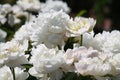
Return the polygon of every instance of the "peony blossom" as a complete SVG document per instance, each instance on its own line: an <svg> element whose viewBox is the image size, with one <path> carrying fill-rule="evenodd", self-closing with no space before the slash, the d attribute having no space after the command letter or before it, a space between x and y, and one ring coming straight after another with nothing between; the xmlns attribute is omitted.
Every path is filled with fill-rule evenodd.
<svg viewBox="0 0 120 80"><path fill-rule="evenodd" d="M96 22L97 21L92 18L76 17L75 17L74 21L73 18L70 20L68 25L70 25L65 28L68 30L66 34L68 37L72 37L79 36L82 34L87 32L91 32L93 29L96 23Z"/></svg>
<svg viewBox="0 0 120 80"><path fill-rule="evenodd" d="M112 69L114 69L110 63L106 61L107 62L104 62L98 58L96 57L94 58L85 58L81 60L77 63L75 63L75 65L76 71L82 75L88 75L99 76L103 76L111 73L112 71Z"/></svg>
<svg viewBox="0 0 120 80"><path fill-rule="evenodd" d="M68 70L67 67L64 68L67 69L69 72L70 70L69 71L70 67L71 66L74 70L74 72L76 72L84 76L91 75L95 77L98 77L107 75L107 74L116 76L120 74L120 63L119 65L120 60L119 62L120 53L116 53L116 54L109 52L101 52L97 50L95 50L91 48L88 49L84 47L75 47L72 49L68 49L64 55L64 57L63 55L66 65L67 66L68 66Z"/></svg>
<svg viewBox="0 0 120 80"><path fill-rule="evenodd" d="M0 46L0 65L4 65L5 64L11 67L21 66L19 65L24 64L28 63L27 56L25 55L25 51L26 51L28 47L28 42L26 40L22 43L24 44L21 44L17 41L13 40L5 43L1 43Z"/></svg>
<svg viewBox="0 0 120 80"><path fill-rule="evenodd" d="M39 13L38 17L34 20L33 25L32 23L33 32L30 36L31 41L33 41L33 45L37 45L43 43L48 47L51 48L58 46L58 45L61 46L63 45L65 38L65 31L66 31L65 27L68 26L69 16L65 13L62 11L57 11L59 12L53 11L49 11L51 12Z"/></svg>
<svg viewBox="0 0 120 80"><path fill-rule="evenodd" d="M82 59L84 58L97 56L98 55L98 51L96 50L94 50L91 48L88 49L84 47L76 47L72 49L68 49L64 55L64 59L66 63L71 65L75 63L76 62L77 62Z"/></svg>
<svg viewBox="0 0 120 80"><path fill-rule="evenodd" d="M9 67L5 66L4 66L0 68L0 80L13 80L13 76L11 71Z"/></svg>
<svg viewBox="0 0 120 80"><path fill-rule="evenodd" d="M36 47L38 48L33 48L32 52L32 56L30 60L30 64L31 63L34 65L32 66L34 67L30 68L29 73L34 76L43 77L43 75L47 74L51 74L52 77L52 74L55 75L54 72L56 72L56 70L59 71L59 69L62 65L64 63L63 58L62 56L64 52L60 50L55 49L57 48L53 49L55 48L51 49L49 49L43 44L41 44Z"/></svg>
<svg viewBox="0 0 120 80"><path fill-rule="evenodd" d="M120 52L120 42L119 44L120 38L120 32L116 30L114 30L111 32L103 31L103 33L96 34L93 38L93 35L89 34L88 34L82 37L84 38L83 41L83 46L85 46L89 48L89 47L93 47L95 49L106 52L111 51L109 52L118 53Z"/></svg>

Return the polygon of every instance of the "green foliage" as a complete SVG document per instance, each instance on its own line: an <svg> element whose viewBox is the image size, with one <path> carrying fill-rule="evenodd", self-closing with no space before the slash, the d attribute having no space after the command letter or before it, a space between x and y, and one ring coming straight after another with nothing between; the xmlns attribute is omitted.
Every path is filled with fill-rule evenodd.
<svg viewBox="0 0 120 80"><path fill-rule="evenodd" d="M88 12L85 10L81 10L77 15L78 17L83 15Z"/></svg>

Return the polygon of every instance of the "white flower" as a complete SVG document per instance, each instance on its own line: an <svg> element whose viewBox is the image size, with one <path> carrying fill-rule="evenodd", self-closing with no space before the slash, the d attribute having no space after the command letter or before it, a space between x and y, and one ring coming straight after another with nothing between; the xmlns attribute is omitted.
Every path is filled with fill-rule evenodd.
<svg viewBox="0 0 120 80"><path fill-rule="evenodd" d="M20 27L18 31L17 30L14 36L14 39L20 42L20 43L24 41L25 40L30 40L30 34L32 34L33 30L32 32L33 28L31 27L31 23L26 23L26 24Z"/></svg>
<svg viewBox="0 0 120 80"><path fill-rule="evenodd" d="M64 12L69 13L70 12L70 8L66 5L68 4L62 1L58 1L48 0L44 5L43 3L43 7L42 5L41 11L46 12L44 11L48 11L52 9L56 11L60 11L62 9Z"/></svg>
<svg viewBox="0 0 120 80"><path fill-rule="evenodd" d="M11 71L9 67L5 66L4 66L0 68L0 80L13 80L13 76Z"/></svg>
<svg viewBox="0 0 120 80"><path fill-rule="evenodd" d="M0 9L0 13L1 15L5 15L13 10L12 9L12 8L10 4L3 4L5 5L1 5Z"/></svg>
<svg viewBox="0 0 120 80"><path fill-rule="evenodd" d="M96 76L94 77L98 76L97 77L108 75L106 74L115 75L115 76L118 75L120 72L120 66L119 62L120 63L119 59L120 55L119 53L115 54L110 52L100 52L96 50L94 50L91 48L88 49L84 47L76 47L72 49L68 49L64 55L64 59L66 63L66 66L68 66L68 70L67 67L64 66L63 69L65 68L66 70L71 71L69 70L70 68L70 64L72 68L73 66L74 72L75 72L79 73L84 76L89 75Z"/></svg>
<svg viewBox="0 0 120 80"><path fill-rule="evenodd" d="M69 37L72 37L79 36L84 33L89 32L91 32L93 29L96 23L96 22L97 21L92 18L76 17L75 17L74 21L73 19L70 20L69 24L70 25L65 28L69 31L65 34Z"/></svg>
<svg viewBox="0 0 120 80"><path fill-rule="evenodd" d="M1 29L0 30L0 42L3 41L4 41L5 37L6 39L7 33Z"/></svg>
<svg viewBox="0 0 120 80"><path fill-rule="evenodd" d="M85 37L83 36L84 39L83 40L83 46L90 47L94 47L92 48L102 51L106 52L110 51L108 52L119 53L120 51L120 42L119 44L120 38L120 32L116 30L115 30L111 32L102 31L104 32L102 34L100 33L96 35L95 36L94 38L93 35L89 34L91 35L87 34Z"/></svg>
<svg viewBox="0 0 120 80"><path fill-rule="evenodd" d="M28 78L29 74L26 72L23 71L25 70L17 67L15 67L15 74L16 80L26 80Z"/></svg>
<svg viewBox="0 0 120 80"><path fill-rule="evenodd" d="M13 14L17 17L24 16L28 16L28 13L24 11L23 10L20 6L16 5L14 5L13 7L12 5L12 10Z"/></svg>
<svg viewBox="0 0 120 80"><path fill-rule="evenodd" d="M65 27L68 25L69 17L67 14L61 11L55 12L56 11L51 11L49 12L43 13L39 13L39 15L34 22L32 26L34 31L30 37L31 41L35 42L33 44L33 45L37 45L43 43L48 47L53 48L51 47L55 47L59 45L61 46L63 44L65 35L64 34L66 30Z"/></svg>
<svg viewBox="0 0 120 80"><path fill-rule="evenodd" d="M40 9L40 1L38 0L18 0L17 3L17 4L23 8L24 10L35 11L39 11Z"/></svg>
<svg viewBox="0 0 120 80"><path fill-rule="evenodd" d="M72 49L68 49L64 55L64 59L66 63L66 64L70 64L70 65L74 64L74 63L79 61L80 60L84 58L91 57L99 56L98 55L98 51L96 50L94 50L91 48L88 49L84 47L76 47Z"/></svg>
<svg viewBox="0 0 120 80"><path fill-rule="evenodd" d="M1 15L0 13L0 23L3 24L7 21L7 20L4 15Z"/></svg>
<svg viewBox="0 0 120 80"><path fill-rule="evenodd" d="M30 60L30 63L33 63L33 67L32 68L31 67L29 71L31 75L36 76L37 76L41 77L43 73L44 74L47 74L52 73L60 68L64 62L62 57L64 52L53 48L54 49L49 49L43 44L39 45L38 44L37 48L33 49L32 52L32 56Z"/></svg>
<svg viewBox="0 0 120 80"><path fill-rule="evenodd" d="M13 80L13 75L9 67L8 66L4 66L0 68L0 80ZM23 70L17 67L15 69L15 79L18 80L26 80L28 76L28 73L23 71Z"/></svg>
<svg viewBox="0 0 120 80"><path fill-rule="evenodd" d="M3 24L7 21L6 16L8 13L12 11L11 9L11 5L9 4L3 4L5 5L0 5L0 23Z"/></svg>
<svg viewBox="0 0 120 80"><path fill-rule="evenodd" d="M64 60L66 64L64 64L63 69L63 70L69 72L67 71L72 72L76 71L75 70L75 68L74 63L75 63L82 59L87 58L91 58L97 56L98 56L98 51L96 50L94 50L91 48L88 49L84 47L76 47L72 49L68 49L64 55Z"/></svg>
<svg viewBox="0 0 120 80"><path fill-rule="evenodd" d="M105 61L107 62L100 61L102 60L96 57L94 58L85 58L81 60L77 63L75 63L75 67L78 73L80 73L82 75L88 75L99 76L103 76L111 73L112 67L112 66L109 62Z"/></svg>
<svg viewBox="0 0 120 80"><path fill-rule="evenodd" d="M120 59L120 53L116 53L118 54L114 54L109 60L109 61L113 66L115 69L110 73L113 75L119 75L120 73L120 62L119 57Z"/></svg>
<svg viewBox="0 0 120 80"><path fill-rule="evenodd" d="M14 40L12 40L12 41L4 43L1 43L0 46L0 65L4 65L5 64L11 67L21 66L19 65L24 64L28 63L27 56L25 54L26 49L27 51L28 45L28 41L24 41L23 44L21 44L18 42Z"/></svg>

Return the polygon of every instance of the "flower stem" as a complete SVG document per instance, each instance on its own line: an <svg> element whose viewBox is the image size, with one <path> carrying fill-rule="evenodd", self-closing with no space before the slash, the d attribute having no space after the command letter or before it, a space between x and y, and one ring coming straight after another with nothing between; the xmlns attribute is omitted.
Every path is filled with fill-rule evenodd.
<svg viewBox="0 0 120 80"><path fill-rule="evenodd" d="M11 69L13 76L13 80L17 80L15 78L15 71L13 67L9 68Z"/></svg>
<svg viewBox="0 0 120 80"><path fill-rule="evenodd" d="M82 44L83 42L83 35L81 35L80 38L81 38L80 41L80 46L84 45Z"/></svg>

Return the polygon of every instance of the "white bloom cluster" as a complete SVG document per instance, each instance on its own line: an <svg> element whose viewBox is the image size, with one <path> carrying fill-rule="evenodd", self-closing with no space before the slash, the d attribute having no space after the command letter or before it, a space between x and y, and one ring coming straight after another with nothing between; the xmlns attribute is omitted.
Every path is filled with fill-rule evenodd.
<svg viewBox="0 0 120 80"><path fill-rule="evenodd" d="M70 65L75 68L75 72L80 73L80 74L85 76L86 75L92 75L96 77L99 76L103 76L108 74L111 75L116 75L120 74L120 70L119 72L120 66L119 61L118 56L119 58L120 53L116 54L108 52L105 53L97 51L98 50L94 50L91 48L88 49L84 47L77 47L79 48L68 49L64 55L64 59L67 65L68 63L69 67Z"/></svg>
<svg viewBox="0 0 120 80"><path fill-rule="evenodd" d="M50 11L51 9L57 11L61 10L61 8L64 12L69 13L70 11L70 9L65 2L61 1L57 1L49 0L44 3L43 3L38 0L17 0L15 5L11 6L10 4L0 4L0 26L6 24L4 23L8 23L10 27L13 27L15 25L24 22L21 20L25 20L23 18L27 19L26 20L27 23L30 19L31 18L31 14L35 15L39 13L40 11L43 12Z"/></svg>
<svg viewBox="0 0 120 80"><path fill-rule="evenodd" d="M62 9L64 12L69 13L70 12L70 8L66 5L68 4L62 1L57 0L59 1L57 1L49 0L44 4L42 6L41 11L43 12L51 10L51 9L56 11L60 11Z"/></svg>
<svg viewBox="0 0 120 80"><path fill-rule="evenodd" d="M28 17L28 13L24 11L23 10L20 6L16 5L13 5L11 9L12 9L12 14L9 14L8 17L8 22L12 27L15 23L16 24L21 22L21 19L18 17L23 17L23 16L27 18Z"/></svg>
<svg viewBox="0 0 120 80"><path fill-rule="evenodd" d="M19 29L16 27L14 30L18 29L15 33L14 38L13 38L9 41L3 43L4 40L7 34L7 33L3 31L0 28L0 80L14 80L14 78L17 80L23 80L31 78L36 77L37 79L44 80L67 80L65 75L70 72L71 73L75 73L80 74L78 78L82 78L82 76L92 76L96 78L98 80L116 79L120 80L120 59L119 61L120 53L120 31L115 30L110 32L103 31L103 33L94 35L93 30L94 27L97 21L92 18L88 18L80 17L71 18L67 13L71 11L70 10L65 2L58 0L49 0L44 3L42 3L38 0L18 0L16 5L10 6L12 5L7 4L3 5L0 5L0 27L4 28L4 25L9 24L10 28L13 29L12 25L13 26L17 26L16 25L14 25L23 21L20 18L26 17L25 24L20 27ZM23 70L30 72L30 77L28 78L28 73ZM79 45L81 46L76 45L73 47L74 43ZM15 72L9 69L13 69L14 67ZM70 49L68 49L72 47L74 48ZM38 14L39 12L39 15L35 15Z"/></svg>
<svg viewBox="0 0 120 80"><path fill-rule="evenodd" d="M50 74L50 77L56 78L55 77L55 75L58 76L58 75L61 76L59 75L63 76L62 75L60 68L62 65L64 61L63 62L63 57L62 57L64 53L63 51L56 49L58 48L49 49L43 44L39 45L38 44L37 48L33 48L32 53L32 58L31 56L30 62L33 63L33 66L29 71L31 75L37 76L45 78L44 76L48 74ZM60 80L58 79L50 79L53 80ZM60 77L56 77L57 78L62 78ZM53 74L54 76L52 76ZM46 78L45 80L47 80ZM57 75L56 74L57 72Z"/></svg>
<svg viewBox="0 0 120 80"><path fill-rule="evenodd" d="M53 11L49 11L51 12L40 13L39 15L33 23L32 26L34 31L31 35L30 37L31 41L34 41L34 45L43 43L47 46L49 47L53 47L59 45L61 46L64 40L64 36L66 35L64 35L66 30L65 29L66 26L68 26L69 16L65 13L62 11L57 11L59 12Z"/></svg>
<svg viewBox="0 0 120 80"><path fill-rule="evenodd" d="M24 44L20 44L18 41L12 40L12 41L4 43L0 43L0 65L7 65L11 67L21 66L21 64L25 64L28 63L27 56L25 54L26 49L27 51L28 45L28 41L25 40L23 43Z"/></svg>
<svg viewBox="0 0 120 80"><path fill-rule="evenodd" d="M92 48L102 51L106 51L104 52L109 51L115 53L119 53L120 51L120 42L119 44L120 40L120 32L116 30L115 30L111 32L102 31L104 32L102 34L100 33L96 35L95 36L94 38L93 35L89 34L85 34L83 38L84 38L83 41L83 45L87 47L94 47ZM96 44L98 45L95 45Z"/></svg>
<svg viewBox="0 0 120 80"><path fill-rule="evenodd" d="M9 4L3 4L5 5L0 5L0 23L3 24L7 21L6 16L8 13L12 11L11 9L11 5Z"/></svg>
<svg viewBox="0 0 120 80"><path fill-rule="evenodd" d="M13 77L13 75L9 67L5 66L4 66L0 68L0 80L14 80ZM23 71L21 68L16 67L15 70L15 76L16 74L15 79L18 80L26 80L28 76L28 73Z"/></svg>
<svg viewBox="0 0 120 80"><path fill-rule="evenodd" d="M17 3L17 4L23 8L24 10L35 11L39 11L40 9L40 1L38 0L18 0Z"/></svg>
<svg viewBox="0 0 120 80"><path fill-rule="evenodd" d="M14 26L13 25L21 22L22 21L18 18L22 16L23 16L27 17L28 15L28 13L24 11L23 10L20 6L16 5L11 6L10 4L3 4L5 5L0 5L0 24L5 24L7 22L10 26Z"/></svg>

